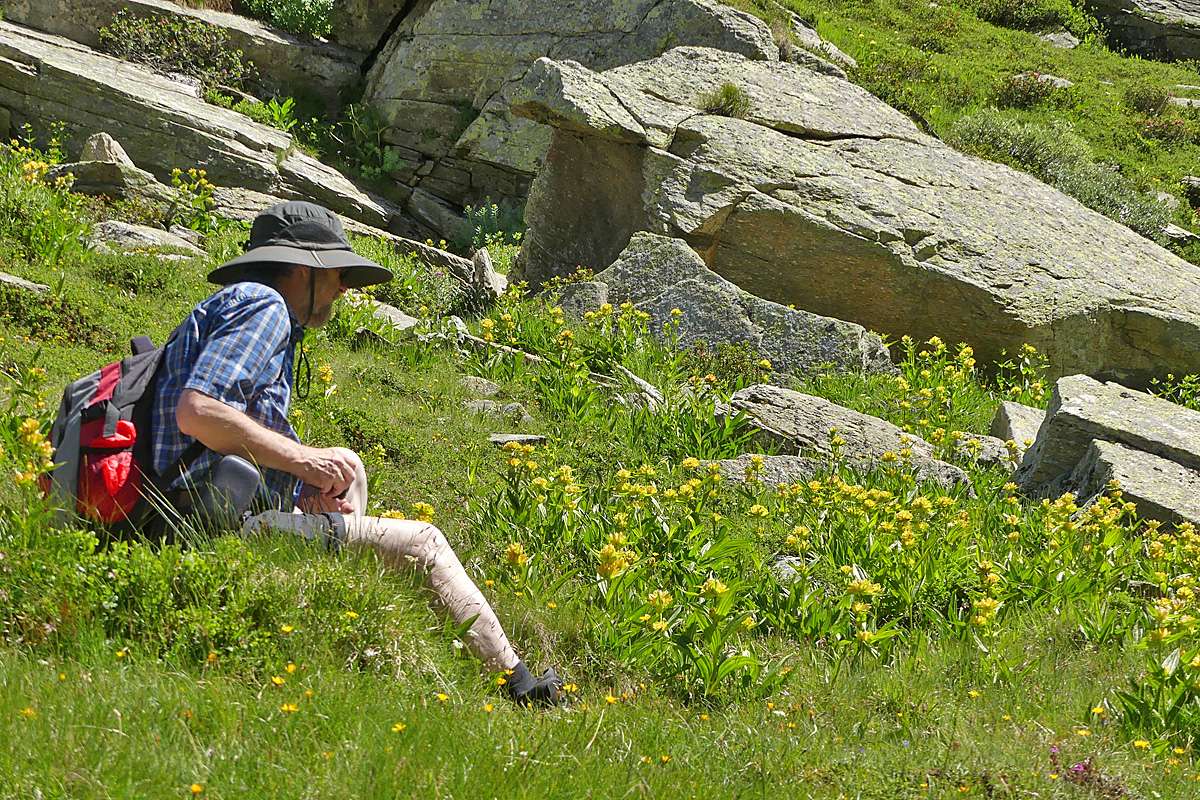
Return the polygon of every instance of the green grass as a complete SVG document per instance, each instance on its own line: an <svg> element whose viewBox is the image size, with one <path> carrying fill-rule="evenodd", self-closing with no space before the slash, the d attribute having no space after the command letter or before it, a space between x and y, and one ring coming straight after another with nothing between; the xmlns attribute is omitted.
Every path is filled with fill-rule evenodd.
<svg viewBox="0 0 1200 800"><path fill-rule="evenodd" d="M305 657L283 687L232 678L220 672L115 655L99 647L81 660L37 659L0 650L0 728L9 744L0 750L1 797L90 797L188 796L191 783L202 784L206 798L303 796L329 798L375 796L622 797L779 796L837 798L1102 797L1063 778L1071 765L1089 756L1136 796L1190 797L1196 787L1189 770L1154 762L1113 740L1105 725L1086 738L1074 735L1070 721L1046 707L1082 708L1094 701L1090 687L1117 679L1125 665L1107 655L1078 651L1064 631L1029 631L1042 645L1029 654L1032 677L1015 688L972 683L975 655L948 650L914 655L889 669L869 668L834 675L819 653L806 660L793 692L776 698L774 709L759 701L719 710L688 708L641 690L609 706L603 693L621 688L595 687L572 709L545 714L510 709L470 677L470 671L437 652L423 652L424 667L396 675L349 672L338 662ZM1061 746L1060 770L1051 765L1050 747ZM299 706L294 714L279 711L287 701ZM444 705L434 695L439 688L450 696Z"/></svg>
<svg viewBox="0 0 1200 800"><path fill-rule="evenodd" d="M206 797L448 795L665 797L778 795L821 798L1044 797L1195 796L1196 699L1186 666L1200 648L1183 614L1192 612L1196 541L1140 527L1111 499L1074 521L1068 502L1045 507L1013 497L1005 474L954 455L957 431L982 432L1001 397L1044 402L1038 355L1028 350L984 373L967 348L901 341L894 348L903 376L775 378L892 420L927 438L971 473L977 494L914 483L902 459L860 476L833 462L815 485L733 487L687 457L719 458L753 450L744 423L713 418L713 401L771 373L754 355L735 348L684 352L652 336L633 309L604 309L583 321L566 321L551 303L512 295L471 324L478 333L546 356L546 366L408 339L382 345L355 343L360 324L396 339L348 303L310 340L315 385L292 416L307 442L352 445L367 460L375 510L407 511L426 502L532 665L556 664L576 686L569 707L544 713L511 708L407 576L390 573L370 554L331 554L279 537L188 537L187 546L97 545L91 531L59 527L26 479L61 384L120 355L130 335L150 332L158 342L209 289L203 275L238 248L246 229L223 225L206 238L207 256L165 267L149 256L103 258L45 230L79 231L113 211L24 176L39 152L0 150L0 250L6 271L53 285L47 300L0 296L0 469L13 477L0 492L0 798L189 796L194 782ZM548 444L530 453L499 452L486 434L509 426L460 411L466 373L491 377L531 411ZM438 330L446 288L418 265L392 255L401 278L380 293L415 313L427 309L421 332ZM618 364L652 381L668 398L663 413L621 404L586 377ZM804 580L782 584L766 567L779 554L804 556ZM1176 598L1180 607L1156 613L1146 592ZM1177 647L1183 666L1169 673L1159 666ZM661 609L647 599L660 590L672 595ZM1178 695L1184 717L1166 715Z"/></svg>

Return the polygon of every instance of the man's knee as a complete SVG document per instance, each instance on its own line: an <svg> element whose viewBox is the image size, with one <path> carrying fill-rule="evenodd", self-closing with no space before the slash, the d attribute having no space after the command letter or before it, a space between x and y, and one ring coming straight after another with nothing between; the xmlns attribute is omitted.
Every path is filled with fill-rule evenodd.
<svg viewBox="0 0 1200 800"><path fill-rule="evenodd" d="M433 570L446 565L454 556L453 550L443 532L435 526L427 523L417 523L421 527L415 531L393 530L390 535L390 549L405 553L409 559L427 570Z"/></svg>

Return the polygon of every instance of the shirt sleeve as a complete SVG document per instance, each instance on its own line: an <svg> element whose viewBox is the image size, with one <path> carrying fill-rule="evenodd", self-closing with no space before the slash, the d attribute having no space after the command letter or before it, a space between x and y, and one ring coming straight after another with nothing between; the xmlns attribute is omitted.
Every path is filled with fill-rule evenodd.
<svg viewBox="0 0 1200 800"><path fill-rule="evenodd" d="M246 292L234 296L213 318L200 352L183 388L197 390L240 411L244 411L255 396L280 378L282 365L277 356L286 350L291 330L286 304L273 292L252 293Z"/></svg>

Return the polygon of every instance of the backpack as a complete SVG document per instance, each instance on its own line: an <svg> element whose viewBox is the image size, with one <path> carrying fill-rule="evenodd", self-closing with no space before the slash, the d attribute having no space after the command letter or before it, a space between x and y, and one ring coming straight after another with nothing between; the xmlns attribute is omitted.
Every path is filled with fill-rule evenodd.
<svg viewBox="0 0 1200 800"><path fill-rule="evenodd" d="M153 466L151 420L157 380L165 347L156 348L148 337L141 336L131 340L131 356L108 365L66 386L50 435L56 466L43 482L43 490L65 509L74 508L79 515L118 530L130 530L140 527L157 505L147 497L163 498L167 486ZM167 475L176 475L204 451L202 443L194 442Z"/></svg>

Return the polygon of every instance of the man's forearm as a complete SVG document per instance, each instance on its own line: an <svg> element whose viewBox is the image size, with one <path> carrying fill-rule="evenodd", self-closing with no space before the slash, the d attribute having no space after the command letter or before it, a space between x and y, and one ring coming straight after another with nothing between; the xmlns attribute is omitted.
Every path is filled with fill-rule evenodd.
<svg viewBox="0 0 1200 800"><path fill-rule="evenodd" d="M303 449L298 443L283 435L264 427L242 412L199 391L185 389L176 412L176 421L181 432L198 440L208 448L220 454L241 456L261 467L281 470L293 474L299 473Z"/></svg>

